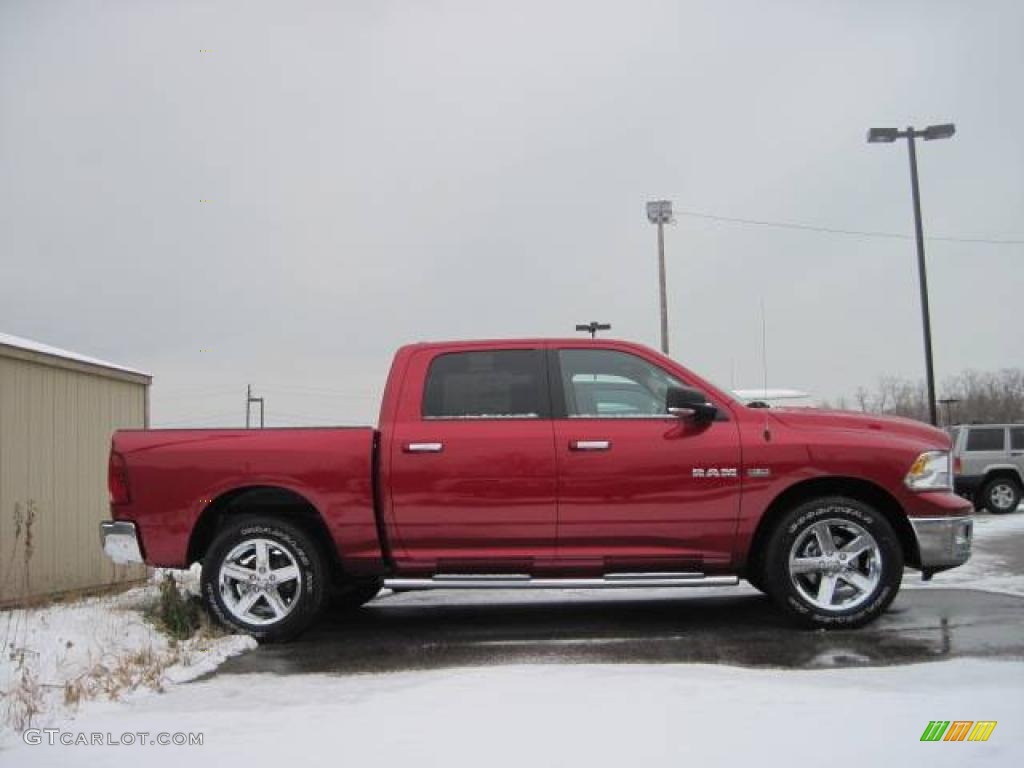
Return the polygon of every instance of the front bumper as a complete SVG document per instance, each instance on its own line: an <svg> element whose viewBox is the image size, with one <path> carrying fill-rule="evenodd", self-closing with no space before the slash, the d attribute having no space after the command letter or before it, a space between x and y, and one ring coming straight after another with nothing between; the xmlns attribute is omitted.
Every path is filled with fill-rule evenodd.
<svg viewBox="0 0 1024 768"><path fill-rule="evenodd" d="M102 547L105 553L114 563L121 564L144 563L141 551L137 530L135 523L127 521L105 521L100 523L100 538Z"/></svg>
<svg viewBox="0 0 1024 768"><path fill-rule="evenodd" d="M933 573L955 567L966 562L970 558L973 533L973 519L969 516L909 518L916 537L920 556L920 568L927 579Z"/></svg>

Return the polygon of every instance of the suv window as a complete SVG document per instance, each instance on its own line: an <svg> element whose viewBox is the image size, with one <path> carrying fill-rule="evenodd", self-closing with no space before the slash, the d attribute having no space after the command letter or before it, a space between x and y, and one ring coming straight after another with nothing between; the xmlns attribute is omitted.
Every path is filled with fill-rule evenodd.
<svg viewBox="0 0 1024 768"><path fill-rule="evenodd" d="M1005 450L1005 430L1002 428L971 428L968 432L968 436L966 448L967 451L1001 451Z"/></svg>
<svg viewBox="0 0 1024 768"><path fill-rule="evenodd" d="M1024 451L1024 427L1016 427L1010 429L1011 437L1011 450L1018 451Z"/></svg>
<svg viewBox="0 0 1024 768"><path fill-rule="evenodd" d="M635 418L666 416L666 392L670 386L681 387L682 383L658 367L632 354L609 350L570 349L558 351L567 415L571 418Z"/></svg>
<svg viewBox="0 0 1024 768"><path fill-rule="evenodd" d="M545 418L549 416L548 399L543 354L540 350L488 350L441 354L431 362L427 377L422 408L423 417L427 419L488 418Z"/></svg>

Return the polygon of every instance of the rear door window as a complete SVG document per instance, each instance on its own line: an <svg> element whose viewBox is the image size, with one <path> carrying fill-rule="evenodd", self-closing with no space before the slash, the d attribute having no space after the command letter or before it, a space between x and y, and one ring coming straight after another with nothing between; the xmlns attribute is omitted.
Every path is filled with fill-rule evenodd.
<svg viewBox="0 0 1024 768"><path fill-rule="evenodd" d="M966 448L968 452L993 451L1001 451L1005 450L1005 428L972 428L969 430Z"/></svg>
<svg viewBox="0 0 1024 768"><path fill-rule="evenodd" d="M550 414L544 355L541 350L517 349L458 352L439 355L431 363L427 377L421 414L426 419L451 419L548 418Z"/></svg>
<svg viewBox="0 0 1024 768"><path fill-rule="evenodd" d="M1019 427L1010 429L1011 435L1011 449L1015 451L1024 451L1024 427Z"/></svg>

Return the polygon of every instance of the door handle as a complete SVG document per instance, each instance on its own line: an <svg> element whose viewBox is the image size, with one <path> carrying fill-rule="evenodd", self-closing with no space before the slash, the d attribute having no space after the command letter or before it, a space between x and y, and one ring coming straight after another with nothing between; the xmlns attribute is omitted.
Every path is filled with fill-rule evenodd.
<svg viewBox="0 0 1024 768"><path fill-rule="evenodd" d="M578 440L570 442L570 449L576 451L605 451L610 449L611 445L610 441L606 440Z"/></svg>
<svg viewBox="0 0 1024 768"><path fill-rule="evenodd" d="M439 442L415 442L406 444L402 447L405 453L440 453L443 449L443 443Z"/></svg>

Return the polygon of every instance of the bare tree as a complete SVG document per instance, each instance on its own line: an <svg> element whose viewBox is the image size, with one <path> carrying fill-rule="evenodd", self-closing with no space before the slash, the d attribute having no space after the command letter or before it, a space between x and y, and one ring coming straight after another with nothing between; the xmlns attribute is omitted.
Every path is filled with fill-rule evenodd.
<svg viewBox="0 0 1024 768"><path fill-rule="evenodd" d="M855 398L862 412L867 412L870 406L871 398L870 394L866 388L862 386L859 386L855 394Z"/></svg>
<svg viewBox="0 0 1024 768"><path fill-rule="evenodd" d="M996 372L983 372L967 370L944 381L939 399L951 401L943 415L943 422L960 423L985 423L1024 422L1024 369L1006 369ZM927 421L928 415L927 394L924 382L907 380L892 376L880 377L875 391L871 392L863 386L858 388L854 396L855 402L861 411L901 416Z"/></svg>

